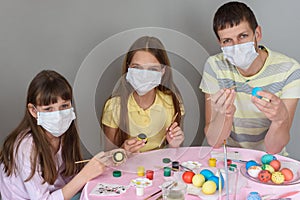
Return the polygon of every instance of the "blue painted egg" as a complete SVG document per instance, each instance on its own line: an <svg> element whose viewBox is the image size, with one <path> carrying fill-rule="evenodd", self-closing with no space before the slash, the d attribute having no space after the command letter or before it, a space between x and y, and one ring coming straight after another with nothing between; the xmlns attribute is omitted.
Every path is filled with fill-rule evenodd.
<svg viewBox="0 0 300 200"><path fill-rule="evenodd" d="M205 181L207 181L209 177L210 178L212 176L214 176L214 174L211 170L207 169L204 169L200 171L200 175L201 174L205 177Z"/></svg>
<svg viewBox="0 0 300 200"><path fill-rule="evenodd" d="M247 197L247 200L261 200L262 199L259 193L257 192L250 192Z"/></svg>
<svg viewBox="0 0 300 200"><path fill-rule="evenodd" d="M246 163L246 170L247 170L252 166L259 166L259 165L256 161L252 160L248 161Z"/></svg>
<svg viewBox="0 0 300 200"><path fill-rule="evenodd" d="M273 160L276 160L276 157L274 155L270 154L266 154L262 156L261 159L262 164L271 164L269 163Z"/></svg>
<svg viewBox="0 0 300 200"><path fill-rule="evenodd" d="M217 186L217 191L219 188L219 177L218 177L214 175L210 177L207 179L215 182ZM222 188L224 188L224 180L222 176L221 175L221 180Z"/></svg>
<svg viewBox="0 0 300 200"><path fill-rule="evenodd" d="M259 96L257 93L258 91L262 91L262 88L260 87L254 87L252 90L252 96L256 96L256 97L261 99L262 97L263 96Z"/></svg>

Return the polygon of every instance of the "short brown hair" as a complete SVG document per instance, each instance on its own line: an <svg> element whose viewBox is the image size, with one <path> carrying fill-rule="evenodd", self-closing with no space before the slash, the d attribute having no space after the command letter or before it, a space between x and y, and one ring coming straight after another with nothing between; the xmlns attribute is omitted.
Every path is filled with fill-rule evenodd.
<svg viewBox="0 0 300 200"><path fill-rule="evenodd" d="M253 31L254 32L258 25L256 18L252 10L245 4L241 2L230 2L223 4L216 12L213 21L213 29L218 39L220 39L218 33L219 30L222 30L226 28L235 26L239 25L241 21L245 21L249 23L250 26Z"/></svg>

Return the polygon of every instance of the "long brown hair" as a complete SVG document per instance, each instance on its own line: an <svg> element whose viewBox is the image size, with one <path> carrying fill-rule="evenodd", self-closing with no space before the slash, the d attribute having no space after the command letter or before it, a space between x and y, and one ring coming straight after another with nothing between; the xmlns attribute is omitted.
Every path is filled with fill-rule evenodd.
<svg viewBox="0 0 300 200"><path fill-rule="evenodd" d="M57 98L60 97L64 100L72 100L72 88L66 79L61 75L54 71L48 70L43 70L34 77L29 86L27 93L27 98L25 114L22 120L15 130L10 134L9 134L4 143L0 155L0 162L4 164L4 170L7 175L10 176L17 171L15 163L15 154L19 154L18 149L23 139L30 134L33 140L33 144L31 155L31 174L25 181L30 180L36 172L36 166L40 165L44 181L53 184L57 178L58 174L56 167L56 163L53 158L53 154L51 150L51 145L43 129L37 125L37 121L30 113L27 107L29 103L40 106L52 104L57 102ZM65 164L65 168L62 174L67 177L76 174L84 165L75 165L74 162L82 159L80 148L80 140L74 120L67 131L61 136L62 152L62 158Z"/></svg>
<svg viewBox="0 0 300 200"><path fill-rule="evenodd" d="M132 59L136 52L141 51L145 51L151 53L159 62L161 64L165 66L165 72L162 77L161 84L156 88L164 93L172 96L173 104L175 109L174 113L178 113L175 121L180 125L181 119L181 109L182 99L180 93L178 89L175 85L173 81L172 72L169 59L167 53L163 44L158 38L146 36L143 36L134 42L125 56L122 67L122 77L119 85L110 98L116 97L120 97L121 110L120 113L120 122L118 130L112 142L119 147L123 144L125 140L129 138L129 134L128 133L129 129L128 120L128 110L127 105L129 96L134 90L130 84L126 81L125 77Z"/></svg>

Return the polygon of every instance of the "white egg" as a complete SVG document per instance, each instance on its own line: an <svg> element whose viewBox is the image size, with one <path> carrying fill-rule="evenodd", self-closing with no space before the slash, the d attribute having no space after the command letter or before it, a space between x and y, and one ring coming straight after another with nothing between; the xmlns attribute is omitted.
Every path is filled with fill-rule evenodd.
<svg viewBox="0 0 300 200"><path fill-rule="evenodd" d="M247 171L250 176L254 178L257 178L259 173L262 169L260 166L252 166L247 170L249 171Z"/></svg>

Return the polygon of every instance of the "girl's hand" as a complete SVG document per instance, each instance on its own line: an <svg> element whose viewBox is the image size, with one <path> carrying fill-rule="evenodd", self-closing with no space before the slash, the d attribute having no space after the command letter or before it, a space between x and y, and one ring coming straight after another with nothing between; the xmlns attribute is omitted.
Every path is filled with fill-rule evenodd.
<svg viewBox="0 0 300 200"><path fill-rule="evenodd" d="M82 173L84 178L85 177L86 178L86 182L100 175L104 172L106 167L104 163L105 163L105 160L103 160L104 159L108 159L105 157L103 157L105 154L104 152L100 152L95 156L84 166L80 172L81 175ZM100 159L102 158L102 160Z"/></svg>
<svg viewBox="0 0 300 200"><path fill-rule="evenodd" d="M143 140L139 140L136 138L133 138L129 139L125 140L125 141L122 146L122 148L123 148L128 152L134 153L138 153L141 148L145 145L145 141Z"/></svg>
<svg viewBox="0 0 300 200"><path fill-rule="evenodd" d="M175 122L165 131L167 131L166 136L166 138L168 142L170 147L178 147L183 143L184 139L184 133L180 127L177 122Z"/></svg>

